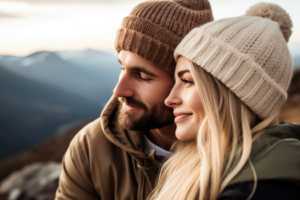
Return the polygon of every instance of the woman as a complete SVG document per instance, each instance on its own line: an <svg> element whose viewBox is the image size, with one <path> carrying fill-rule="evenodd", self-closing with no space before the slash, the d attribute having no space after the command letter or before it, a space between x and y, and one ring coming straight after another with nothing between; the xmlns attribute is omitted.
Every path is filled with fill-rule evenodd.
<svg viewBox="0 0 300 200"><path fill-rule="evenodd" d="M148 199L199 199L203 200L212 199L300 199L300 125L288 123L278 124L275 119L276 113L287 97L287 90L290 83L292 72L292 60L287 45L291 32L292 23L287 13L280 7L274 4L259 3L249 9L244 16L212 22L191 31L183 40L175 50L175 59L178 61L174 77L176 82L169 96L165 101L166 105L173 108L177 127L176 136L180 141L173 146L173 155L163 164L157 185Z"/></svg>

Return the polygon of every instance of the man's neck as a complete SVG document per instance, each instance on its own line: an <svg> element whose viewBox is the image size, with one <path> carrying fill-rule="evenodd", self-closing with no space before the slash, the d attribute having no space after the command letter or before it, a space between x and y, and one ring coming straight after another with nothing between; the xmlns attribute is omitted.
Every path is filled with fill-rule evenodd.
<svg viewBox="0 0 300 200"><path fill-rule="evenodd" d="M149 130L149 131L147 134L148 139L156 145L164 149L169 151L171 147L173 144L177 139L175 135L176 126L173 122L172 124L162 127L163 128Z"/></svg>

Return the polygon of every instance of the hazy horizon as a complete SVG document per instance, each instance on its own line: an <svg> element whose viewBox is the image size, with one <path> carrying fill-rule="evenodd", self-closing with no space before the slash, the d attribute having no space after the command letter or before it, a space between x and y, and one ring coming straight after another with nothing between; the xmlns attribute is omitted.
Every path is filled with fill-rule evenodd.
<svg viewBox="0 0 300 200"><path fill-rule="evenodd" d="M25 56L38 51L72 51L89 49L114 51L114 42L117 31L120 27L123 18L128 15L136 5L145 0L129 0L125 2L121 0L0 0L0 26L2 31L0 33L0 55L4 55ZM261 0L250 0L246 1L232 0L210 0L215 20L243 15L248 9L248 8ZM300 1L292 0L273 0L272 2L280 5L289 13L294 23L293 34L288 45L293 56L300 55L300 24L297 19L300 19L300 12L296 9L300 7Z"/></svg>

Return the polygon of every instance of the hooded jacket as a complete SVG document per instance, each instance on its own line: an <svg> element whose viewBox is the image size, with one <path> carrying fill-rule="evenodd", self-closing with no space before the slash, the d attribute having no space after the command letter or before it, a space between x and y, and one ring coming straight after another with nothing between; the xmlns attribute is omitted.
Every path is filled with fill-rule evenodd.
<svg viewBox="0 0 300 200"><path fill-rule="evenodd" d="M116 110L118 103L117 98L112 97L102 112L100 117L83 128L74 138L65 154L62 162L63 166L63 170L60 177L59 184L56 194L56 200L76 199L81 200L99 199L106 200L132 200L136 199L141 200L146 198L152 190L160 164L163 158L155 155L155 151L153 149L148 156L144 152L144 139L143 132L127 131L121 128L117 121Z"/></svg>
<svg viewBox="0 0 300 200"><path fill-rule="evenodd" d="M56 200L67 200L71 199L86 200L100 199L105 200L129 200L134 199L141 200L146 198L153 188L156 177L163 157L156 156L153 149L148 156L144 152L144 139L143 132L126 131L121 128L117 121L116 110L118 103L116 98L112 97L104 109L100 117L82 129L73 139L63 159L63 170L60 177L59 186L56 193ZM266 199L261 196L266 193L265 189L271 190L274 188L280 188L272 192L276 195L278 191L285 195L300 190L300 125L289 123L283 123L268 129L254 142L250 157L253 165L256 172L257 184L256 192L253 199ZM251 192L254 186L254 174L248 162L235 178L234 178L221 194L218 199L222 200L229 199L247 199Z"/></svg>

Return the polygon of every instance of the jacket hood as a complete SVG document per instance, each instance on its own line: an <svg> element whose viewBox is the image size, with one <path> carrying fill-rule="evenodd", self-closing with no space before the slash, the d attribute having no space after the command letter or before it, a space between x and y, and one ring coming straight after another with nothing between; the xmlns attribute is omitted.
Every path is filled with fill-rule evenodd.
<svg viewBox="0 0 300 200"><path fill-rule="evenodd" d="M148 158L144 152L144 133L140 131L132 131L124 130L119 124L117 118L117 111L119 103L119 102L115 96L113 95L108 102L102 111L100 121L103 132L107 139L114 144L129 153L136 157L141 158Z"/></svg>
<svg viewBox="0 0 300 200"><path fill-rule="evenodd" d="M253 142L250 158L254 168L258 181L263 180L277 180L294 181L300 183L300 125L293 123L282 123L273 127L266 129L259 138ZM244 167L230 183L229 185L242 182L254 180L254 174L252 168L248 162Z"/></svg>

